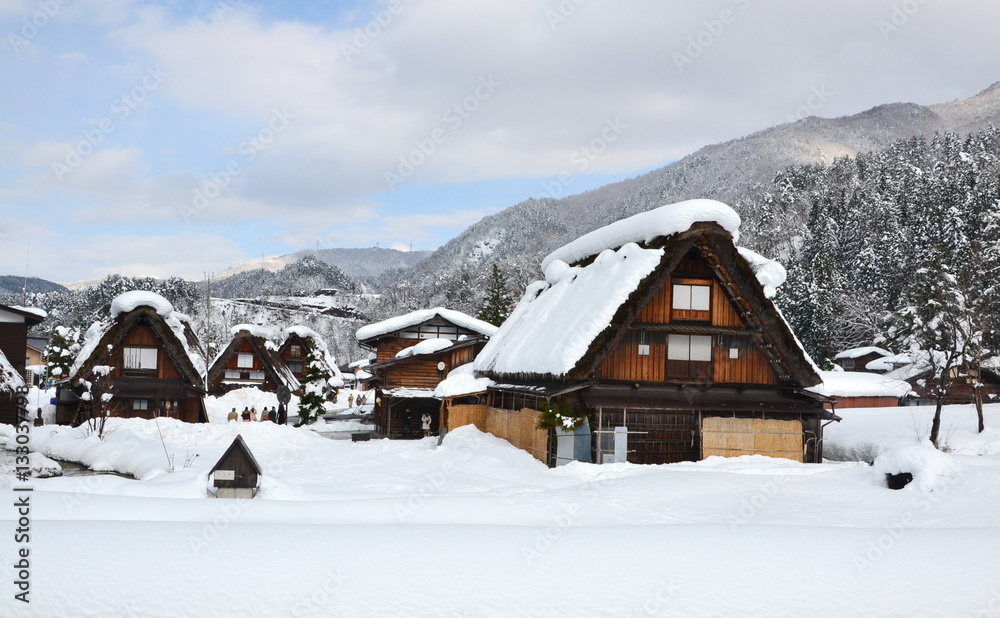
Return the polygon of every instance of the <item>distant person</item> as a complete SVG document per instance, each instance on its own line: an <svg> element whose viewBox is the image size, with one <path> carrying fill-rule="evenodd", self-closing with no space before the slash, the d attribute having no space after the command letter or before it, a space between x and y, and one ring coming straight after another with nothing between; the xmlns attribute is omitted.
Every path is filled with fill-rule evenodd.
<svg viewBox="0 0 1000 618"><path fill-rule="evenodd" d="M245 422L249 422L251 418L251 413L248 406L245 406L244 410L242 412L242 421Z"/></svg>
<svg viewBox="0 0 1000 618"><path fill-rule="evenodd" d="M267 416L267 420L273 423L275 423L277 419L277 411L273 405L269 411L268 410Z"/></svg>
<svg viewBox="0 0 1000 618"><path fill-rule="evenodd" d="M287 410L284 403L280 403L278 408L277 415L277 421L279 425L285 425L287 422Z"/></svg>
<svg viewBox="0 0 1000 618"><path fill-rule="evenodd" d="M228 415L227 418L227 422L233 422L238 420L239 416L235 407L233 407L231 411Z"/></svg>
<svg viewBox="0 0 1000 618"><path fill-rule="evenodd" d="M348 408L352 408L354 405L354 395L355 394L351 393L348 398Z"/></svg>
<svg viewBox="0 0 1000 618"><path fill-rule="evenodd" d="M251 408L250 417L250 422L257 422L257 414L255 406Z"/></svg>
<svg viewBox="0 0 1000 618"><path fill-rule="evenodd" d="M408 438L410 433L411 424L412 418L412 414L410 409L406 408L404 415L404 421L402 437L404 438Z"/></svg>
<svg viewBox="0 0 1000 618"><path fill-rule="evenodd" d="M423 437L427 437L430 435L430 431L432 419L431 416L428 412L424 412L421 417L421 422L423 434Z"/></svg>

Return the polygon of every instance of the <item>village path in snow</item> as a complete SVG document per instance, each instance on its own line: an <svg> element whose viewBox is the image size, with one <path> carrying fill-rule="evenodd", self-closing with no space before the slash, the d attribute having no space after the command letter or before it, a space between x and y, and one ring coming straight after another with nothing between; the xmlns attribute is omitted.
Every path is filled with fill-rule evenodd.
<svg viewBox="0 0 1000 618"><path fill-rule="evenodd" d="M890 448L873 467L863 462L803 464L757 456L658 466L572 464L552 470L505 442L466 426L442 440L352 442L328 440L309 430L263 423L186 424L173 420L114 420L104 441L71 428L48 426L32 430L32 445L43 455L134 475L138 480L111 476L35 478L23 484L7 471L0 478L3 505L13 504L15 486L31 486L31 604L14 601L14 508L0 506L0 573L6 592L0 599L0 614L15 616L323 616L857 616L1000 616L1000 436L991 430L977 436L969 407L947 407L943 432L954 452L942 454L920 445L916 435L929 423L929 407L839 411L845 421L827 427L828 447L867 453ZM259 495L251 501L207 498L208 472L237 434L242 435L264 470ZM884 472L910 465L917 479L897 492L884 488ZM1000 406L988 406L987 425L1000 424Z"/></svg>

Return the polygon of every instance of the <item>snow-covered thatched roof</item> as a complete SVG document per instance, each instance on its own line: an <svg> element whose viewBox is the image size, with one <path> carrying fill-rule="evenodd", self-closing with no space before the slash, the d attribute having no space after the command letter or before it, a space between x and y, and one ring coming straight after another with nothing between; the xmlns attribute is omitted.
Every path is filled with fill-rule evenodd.
<svg viewBox="0 0 1000 618"><path fill-rule="evenodd" d="M297 338L305 342L307 346L314 347L320 351L321 359L326 365L331 377L331 385L337 388L344 387L344 376L337 364L335 357L330 351L326 342L318 332L304 325L295 325L284 329L282 342L279 347L279 353L284 353L286 346L290 345L293 339Z"/></svg>
<svg viewBox="0 0 1000 618"><path fill-rule="evenodd" d="M588 374L619 330L636 317L639 297L648 293L666 277L685 254L699 246L709 246L731 280L722 283L733 286L753 308L779 361L797 384L808 387L819 382L816 368L770 299L786 277L782 265L752 252L734 247L741 218L728 205L712 200L692 200L662 207L614 223L594 231L552 252L542 263L546 279L530 284L519 304L475 360L475 371L495 379L519 377L534 380L563 380Z"/></svg>
<svg viewBox="0 0 1000 618"><path fill-rule="evenodd" d="M151 292L133 291L118 296L112 301L110 317L94 322L85 333L80 351L67 376L72 379L86 373L95 366L106 364L112 350L120 344L135 325L141 322L148 324L161 340L168 355L181 373L193 386L202 387L206 368L206 360L199 341L191 326L189 317L174 310L172 304L160 295Z"/></svg>
<svg viewBox="0 0 1000 618"><path fill-rule="evenodd" d="M491 336L497 332L497 327L458 311L439 307L431 309L419 310L400 316L393 317L380 322L362 327L356 332L357 341L370 341L424 323L437 317L441 318L457 326L482 335Z"/></svg>

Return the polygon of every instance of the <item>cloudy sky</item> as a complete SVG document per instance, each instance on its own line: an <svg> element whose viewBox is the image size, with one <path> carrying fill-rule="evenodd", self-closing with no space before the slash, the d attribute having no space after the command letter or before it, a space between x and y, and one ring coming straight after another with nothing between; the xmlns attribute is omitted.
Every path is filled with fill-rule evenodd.
<svg viewBox="0 0 1000 618"><path fill-rule="evenodd" d="M972 96L1000 78L1000 45L994 31L1000 20L1000 4L992 0L949 1L925 0L719 0L688 2L669 0L423 0L306 2L83 0L0 0L0 274L29 274L61 282L95 278L111 273L196 278L243 260L318 247L437 248L476 220L530 197L575 193L660 167L706 144L732 139L803 115L840 116L897 100L928 104Z"/></svg>

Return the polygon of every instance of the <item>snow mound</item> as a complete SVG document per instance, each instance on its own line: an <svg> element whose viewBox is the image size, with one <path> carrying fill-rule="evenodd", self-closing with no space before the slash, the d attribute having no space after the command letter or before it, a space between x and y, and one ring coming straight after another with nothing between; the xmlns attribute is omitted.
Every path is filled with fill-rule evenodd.
<svg viewBox="0 0 1000 618"><path fill-rule="evenodd" d="M883 375L875 373L840 371L821 371L819 375L823 381L820 385L805 389L825 396L832 397L903 397L911 391L910 385L905 381L888 378Z"/></svg>
<svg viewBox="0 0 1000 618"><path fill-rule="evenodd" d="M515 469L535 471L549 471L548 467L527 452L512 445L508 442L489 433L484 433L473 425L465 425L449 431L445 436L438 450L474 453L475 457L472 461L463 462L462 466L463 472L482 472L498 464Z"/></svg>
<svg viewBox="0 0 1000 618"><path fill-rule="evenodd" d="M741 218L731 207L719 201L704 199L695 199L667 205L620 220L580 237L549 254L542 262L542 271L547 271L548 265L557 260L572 264L611 248L617 248L629 243L645 243L661 236L669 236L683 232L700 222L714 222L726 229L737 241Z"/></svg>
<svg viewBox="0 0 1000 618"><path fill-rule="evenodd" d="M413 356L432 354L451 347L453 343L451 340L443 338L431 338L422 341L416 345L405 348L399 351L394 357L398 359L407 358Z"/></svg>
<svg viewBox="0 0 1000 618"><path fill-rule="evenodd" d="M112 319L117 319L121 314L128 313L141 306L146 306L155 310L157 314L164 318L168 318L174 313L174 309L171 303L163 297L153 292L136 290L124 293L118 296L112 301L110 309Z"/></svg>
<svg viewBox="0 0 1000 618"><path fill-rule="evenodd" d="M911 473L914 479L906 486L920 491L934 491L941 488L946 484L954 483L960 473L960 465L954 457L935 448L929 440L918 443L885 451L878 455L873 464L879 483L884 482L885 475L892 474Z"/></svg>
<svg viewBox="0 0 1000 618"><path fill-rule="evenodd" d="M445 380L441 381L435 389L434 396L438 398L448 398L483 392L496 383L485 377L479 378L475 376L473 362L460 366L450 371Z"/></svg>

